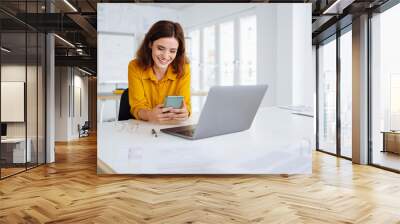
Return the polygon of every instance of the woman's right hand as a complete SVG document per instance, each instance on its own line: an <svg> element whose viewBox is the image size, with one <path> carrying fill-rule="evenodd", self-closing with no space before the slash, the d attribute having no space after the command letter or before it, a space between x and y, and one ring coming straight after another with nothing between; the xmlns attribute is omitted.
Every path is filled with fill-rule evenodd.
<svg viewBox="0 0 400 224"><path fill-rule="evenodd" d="M169 107L170 108L163 108L163 104L159 104L151 110L149 111L148 112L148 120L152 122L162 122L172 120L174 116L174 113L170 112L173 108Z"/></svg>

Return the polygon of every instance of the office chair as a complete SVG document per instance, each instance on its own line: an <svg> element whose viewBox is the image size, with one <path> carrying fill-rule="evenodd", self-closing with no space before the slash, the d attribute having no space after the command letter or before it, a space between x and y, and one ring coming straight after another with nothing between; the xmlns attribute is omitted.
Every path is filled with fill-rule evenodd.
<svg viewBox="0 0 400 224"><path fill-rule="evenodd" d="M120 103L118 118L118 121L126 120L130 119L134 119L130 112L129 95L128 89L129 88L125 89L122 95L121 94Z"/></svg>
<svg viewBox="0 0 400 224"><path fill-rule="evenodd" d="M79 138L81 137L85 137L89 136L89 130L90 128L89 121L85 121L85 122L81 127L78 123Z"/></svg>

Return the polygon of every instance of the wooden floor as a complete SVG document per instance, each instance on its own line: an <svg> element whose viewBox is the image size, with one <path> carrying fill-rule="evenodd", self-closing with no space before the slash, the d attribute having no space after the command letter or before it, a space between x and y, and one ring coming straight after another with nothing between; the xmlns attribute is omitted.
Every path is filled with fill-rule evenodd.
<svg viewBox="0 0 400 224"><path fill-rule="evenodd" d="M383 152L376 150L375 149L373 156L373 163L379 165L386 167L388 167L396 170L400 170L400 154L398 154L390 152Z"/></svg>
<svg viewBox="0 0 400 224"><path fill-rule="evenodd" d="M3 178L17 173L25 171L26 170L25 166L24 168L3 168L5 167L1 168L1 177Z"/></svg>
<svg viewBox="0 0 400 224"><path fill-rule="evenodd" d="M32 169L38 166L37 165L35 162L35 164L31 163L30 165L28 162L27 167L25 167L25 164L18 164L17 167L2 167L1 170L1 178L5 178L9 176L14 175L18 173L26 171L28 169Z"/></svg>
<svg viewBox="0 0 400 224"><path fill-rule="evenodd" d="M368 166L353 165L348 161L317 152L313 156L313 175L272 175L198 176L96 176L96 139L91 137L66 144L57 144L56 163L37 168L0 181L0 223L174 223L211 223L215 224L238 223L400 223L400 175Z"/></svg>

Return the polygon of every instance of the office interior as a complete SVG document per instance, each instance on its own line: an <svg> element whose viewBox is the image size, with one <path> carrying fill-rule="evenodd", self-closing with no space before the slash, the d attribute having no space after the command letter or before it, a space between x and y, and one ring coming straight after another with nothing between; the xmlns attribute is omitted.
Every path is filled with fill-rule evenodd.
<svg viewBox="0 0 400 224"><path fill-rule="evenodd" d="M105 81L104 85L97 79L97 43L97 3L158 3L167 10L190 11L186 3L174 4L170 1L109 1L89 0L85 1L69 0L58 1L46 0L2 0L0 4L0 14L1 118L2 142L0 146L0 185L4 186L20 177L29 178L35 170L48 169L57 165L57 156L64 158L83 149L77 143L95 141L98 122L115 121L118 108L118 96L112 92L116 89L125 88L127 83ZM315 151L314 158L328 155L336 160L318 169L325 170L334 170L347 161L351 163L347 174L330 173L341 177L349 175L359 169L359 164L369 167L365 173L396 175L400 172L400 70L396 55L400 50L400 35L396 25L400 20L400 4L394 0L345 1L341 0L313 0L308 1L289 1L295 3L309 3L312 8L312 53L313 71L310 76L315 78L300 85L310 85L305 94L312 94L313 101L297 103L291 101L273 104L296 112L311 113L315 120ZM255 48L248 48L248 63L243 76L198 76L202 81L193 79L192 88L198 95L194 102L199 112L210 85L257 84L260 79L254 76L259 64L255 63L257 45L254 45L254 29L259 29L260 19L249 14L243 17L248 30L246 41ZM188 31L191 61L196 62L195 52L208 47L208 51L215 54L232 41L228 36L218 50L213 46L203 46L201 39L216 38L209 26L200 26ZM220 61L229 75L235 69L232 60ZM233 33L232 23L217 23L213 25ZM387 215L389 221L396 221L398 216L388 211ZM61 151L68 143L77 147ZM241 60L240 55L235 55L230 59ZM216 65L212 58L208 58L210 65ZM85 130L89 137L80 136ZM261 1L238 1L244 3ZM280 1L265 1L273 4ZM379 182L386 183L383 177ZM71 167L77 165L71 162Z"/></svg>

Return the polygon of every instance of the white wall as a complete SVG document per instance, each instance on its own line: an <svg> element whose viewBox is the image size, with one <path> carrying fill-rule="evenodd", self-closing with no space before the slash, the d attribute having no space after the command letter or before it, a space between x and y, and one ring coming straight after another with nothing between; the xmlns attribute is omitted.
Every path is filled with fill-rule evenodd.
<svg viewBox="0 0 400 224"><path fill-rule="evenodd" d="M78 124L83 125L88 119L88 78L85 76L77 69L69 67L56 67L55 94L55 141L67 141L78 138ZM77 98L79 88L81 93L81 103L78 102L79 98ZM82 113L82 117L77 106L77 105L81 105Z"/></svg>
<svg viewBox="0 0 400 224"><path fill-rule="evenodd" d="M293 85L294 57L294 43L292 39L294 37L293 22L293 10L292 5L286 4L281 5L277 5L277 18L276 16L277 25L276 36L277 34L276 42L274 50L277 51L277 56L275 61L277 68L276 74L270 74L272 75L276 75L276 105L292 105L293 101L293 93L294 95Z"/></svg>
<svg viewBox="0 0 400 224"><path fill-rule="evenodd" d="M316 66L317 61L316 60L316 56L317 52L316 47L314 44L312 47L312 61L311 70L312 78L313 76L311 83L312 81L313 87L311 88L313 88L312 92L313 96L313 100L312 105L314 113L315 115L316 109L316 90L316 77L317 73ZM315 120L314 120L315 122L317 121Z"/></svg>
<svg viewBox="0 0 400 224"><path fill-rule="evenodd" d="M74 81L73 83L74 87L74 96L71 96L71 99L74 99L74 102L71 103L71 106L73 106L72 110L71 123L71 131L70 135L74 138L80 137L79 136L78 128L78 123L81 127L85 122L86 121L88 121L88 77L86 76L81 76L82 73L80 73L76 74L77 70L75 70Z"/></svg>
<svg viewBox="0 0 400 224"><path fill-rule="evenodd" d="M255 10L257 6L261 6L261 4L247 3L228 3L218 4L214 3L210 4L205 4L199 3L192 6L179 11L179 15L178 19L183 27L187 29L191 29L195 27L202 26L213 23L217 20L223 20L236 15L249 12L251 10Z"/></svg>
<svg viewBox="0 0 400 224"><path fill-rule="evenodd" d="M293 81L293 98L292 105L303 105L314 108L315 83L315 61L312 52L312 27L310 22L311 8L311 3L307 4L296 4L292 5L293 9L293 26L293 34L292 38L293 44Z"/></svg>
<svg viewBox="0 0 400 224"><path fill-rule="evenodd" d="M29 75L36 74L36 67L33 66L29 66L14 64L1 65L1 81L9 81L26 82L25 77L27 71ZM36 88L27 88L27 106L30 106L30 108L27 108L28 132L28 137L30 137L29 135L34 132L36 136L36 122L37 118L36 111L37 104L36 93ZM7 133L8 137L25 137L25 127L27 122L7 122ZM36 86L36 80L32 80L28 76L30 87ZM3 110L6 110L10 108L0 108Z"/></svg>
<svg viewBox="0 0 400 224"><path fill-rule="evenodd" d="M69 100L68 91L70 81L68 74L68 67L56 67L55 70L55 141L68 141L68 122L67 124L69 114L68 113L68 109L69 105L68 100Z"/></svg>
<svg viewBox="0 0 400 224"><path fill-rule="evenodd" d="M25 82L26 67L23 65L13 64L15 65L9 64L11 65L2 65L1 68L1 80L4 81L18 81ZM25 122L10 122L12 123L7 123L7 136L10 137L25 137ZM3 110L6 108L0 108ZM30 69L29 66L28 69Z"/></svg>
<svg viewBox="0 0 400 224"><path fill-rule="evenodd" d="M276 62L278 53L276 49L276 44L278 40L276 35L271 35L271 31L275 33L278 28L277 17L278 11L277 13L276 7L261 6L257 8L257 43L259 47L257 53L257 82L260 83L268 84L269 88L267 93L264 98L262 106L267 106L276 105L277 101L277 86L274 84L277 83L277 71L278 67Z"/></svg>
<svg viewBox="0 0 400 224"><path fill-rule="evenodd" d="M127 70L129 61L133 59L137 49L145 34L153 23L163 19L176 21L178 12L179 11L148 4L123 4L99 3L97 6L98 11L97 15L98 21L98 55L98 71L97 75L99 84L98 91L103 91L101 84L105 82L127 82Z"/></svg>

